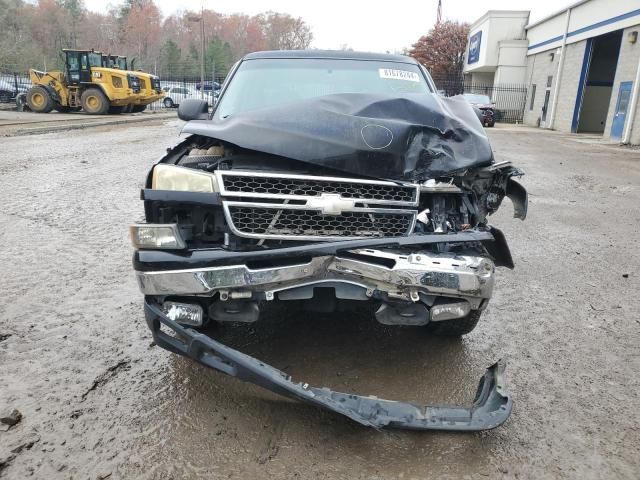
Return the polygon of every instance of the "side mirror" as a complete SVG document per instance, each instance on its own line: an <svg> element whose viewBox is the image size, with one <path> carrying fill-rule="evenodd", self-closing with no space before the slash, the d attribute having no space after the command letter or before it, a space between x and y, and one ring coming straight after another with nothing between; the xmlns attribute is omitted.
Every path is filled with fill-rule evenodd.
<svg viewBox="0 0 640 480"><path fill-rule="evenodd" d="M208 120L208 110L209 108L207 100L197 99L186 99L180 102L178 110L178 117L182 120L186 121L195 120Z"/></svg>

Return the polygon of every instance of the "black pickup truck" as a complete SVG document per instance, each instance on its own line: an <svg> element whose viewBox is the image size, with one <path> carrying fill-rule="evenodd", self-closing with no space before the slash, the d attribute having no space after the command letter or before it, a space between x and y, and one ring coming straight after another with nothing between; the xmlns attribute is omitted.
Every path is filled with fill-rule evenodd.
<svg viewBox="0 0 640 480"><path fill-rule="evenodd" d="M146 319L158 345L218 370L294 398L329 408L367 426L477 431L501 425L511 413L511 401L504 388L504 362L495 363L482 377L474 404L466 407L424 406L336 392L292 380L288 375L218 342L207 332L211 322L254 322L274 303L291 302L326 311L345 304L375 305L375 320L384 324L427 328L436 335L462 336L475 328L492 295L496 266L514 267L504 235L486 221L507 196L513 201L516 218L526 218L527 192L514 178L523 173L509 163L495 163L487 137L471 106L463 98L440 98L426 69L407 56L321 51L280 51L249 54L233 67L211 114L205 101L189 100L180 105L179 116L188 121L182 132L187 135L152 168L141 193L147 222L131 226L136 276L145 299Z"/></svg>

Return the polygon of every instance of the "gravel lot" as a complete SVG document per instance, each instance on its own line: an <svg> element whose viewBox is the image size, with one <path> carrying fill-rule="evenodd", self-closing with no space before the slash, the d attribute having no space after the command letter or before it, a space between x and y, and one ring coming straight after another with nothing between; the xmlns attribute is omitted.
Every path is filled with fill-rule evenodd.
<svg viewBox="0 0 640 480"><path fill-rule="evenodd" d="M488 433L468 434L369 430L332 413L286 400L153 347L143 317L140 297L131 269L127 224L143 217L139 192L148 168L177 137L179 124L175 121L2 139L0 162L0 414L18 408L24 418L8 431L0 431L0 478L148 479L237 478L423 479L430 478L640 478L640 313L640 152L523 128L499 128L489 131L498 160L511 160L527 172L524 182L531 194L527 222L512 219L509 201L491 222L505 231L516 261L516 270L499 270L495 297L477 330L460 341L431 338L420 328L383 327L365 315L338 317L275 315L255 325L218 331L223 340L307 382L340 390L427 403L470 401L483 369L501 356L508 359L508 384L515 402L513 415L505 425Z"/></svg>

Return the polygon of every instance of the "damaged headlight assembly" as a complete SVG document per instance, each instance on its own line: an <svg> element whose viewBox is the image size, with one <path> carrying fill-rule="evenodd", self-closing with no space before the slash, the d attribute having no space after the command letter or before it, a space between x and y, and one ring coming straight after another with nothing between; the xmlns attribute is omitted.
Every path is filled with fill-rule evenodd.
<svg viewBox="0 0 640 480"><path fill-rule="evenodd" d="M515 218L526 218L528 193L515 179L524 173L508 162L496 163L487 136L466 100L435 96L429 74L410 58L388 55L331 54L266 52L249 55L233 68L211 115L202 100L184 100L178 112L188 136L175 146L154 166L141 193L147 223L131 226L135 274L144 299L145 318L157 345L216 370L283 395L329 409L366 426L432 430L478 431L498 427L509 417L513 403L505 388L505 361L499 361L484 372L472 405L455 407L421 405L338 392L293 380L289 375L217 341L208 327L259 321L261 313L289 301L305 310L346 312L345 305L372 312L372 321L398 328L422 328L434 335L461 337L475 329L493 294L497 267L515 267L504 234L487 221L507 197L513 202ZM274 99L291 98L290 85L298 82L301 92L335 92L283 102ZM285 67L293 82L278 82L263 73L272 68L279 72ZM367 82L358 82L362 92L353 92L353 70L366 70ZM299 82L308 82L309 61L316 72L312 90ZM234 82L235 72L242 70L243 81ZM255 96L262 89L276 94Z"/></svg>
<svg viewBox="0 0 640 480"><path fill-rule="evenodd" d="M167 165L156 165L153 170L152 181L152 188L156 190L184 191L189 192L194 192L213 193L218 191L216 179L213 174L179 166Z"/></svg>

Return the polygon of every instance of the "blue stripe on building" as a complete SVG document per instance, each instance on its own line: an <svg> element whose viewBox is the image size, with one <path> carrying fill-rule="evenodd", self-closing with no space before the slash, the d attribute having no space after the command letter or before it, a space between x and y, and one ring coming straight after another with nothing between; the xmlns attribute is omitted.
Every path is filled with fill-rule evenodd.
<svg viewBox="0 0 640 480"><path fill-rule="evenodd" d="M624 20L636 16L640 15L640 9L637 9L630 12L613 17L596 23L589 25L568 33L566 37L571 37L592 30ZM530 46L528 47L528 51L563 39L563 35L558 36Z"/></svg>

